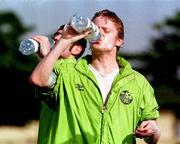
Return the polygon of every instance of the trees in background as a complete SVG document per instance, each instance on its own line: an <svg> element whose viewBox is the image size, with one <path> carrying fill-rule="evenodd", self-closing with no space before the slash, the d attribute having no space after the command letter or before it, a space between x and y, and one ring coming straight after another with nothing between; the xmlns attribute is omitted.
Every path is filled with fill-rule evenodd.
<svg viewBox="0 0 180 144"><path fill-rule="evenodd" d="M173 16L174 17L169 17L167 18L163 21L154 25L154 28L157 32L157 37L152 38L150 42L151 43L151 47L145 53L134 55L127 55L125 56L133 62L134 61L135 61L137 65L135 65L137 70L144 74L150 81L153 86L155 87L155 91L158 101L160 105L160 108L166 108L173 109L179 117L180 115L178 111L177 111L180 104L180 11Z"/></svg>
<svg viewBox="0 0 180 144"><path fill-rule="evenodd" d="M12 12L0 12L0 77L1 81L0 84L1 94L0 99L1 97L0 104L0 125L3 124L21 125L25 124L28 120L33 119L38 119L38 109L39 105L37 100L34 96L34 89L30 85L28 81L28 77L33 67L34 67L38 60L36 56L24 56L18 51L20 40L24 34L32 30L34 28L29 26L28 27L23 24L16 14Z"/></svg>
<svg viewBox="0 0 180 144"><path fill-rule="evenodd" d="M17 15L12 12L0 12L0 59L1 59L0 63L0 67L3 68L8 69L12 69L23 72L28 72L34 67L34 63L37 62L37 58L34 56L24 56L18 51L20 40L24 34L34 29L33 28L32 26L25 26L18 17Z"/></svg>
<svg viewBox="0 0 180 144"><path fill-rule="evenodd" d="M28 83L28 78L32 70L38 62L38 58L34 55L28 56L23 56L18 50L20 42L21 37L26 33L34 29L30 26L25 26L17 16L17 15L12 12L0 12L0 77L1 81L0 86L1 94L0 109L0 125L4 124L21 125L25 124L28 120L38 119L39 115L39 109L40 103L38 99L34 95L34 88ZM158 33L157 37L153 37L150 42L152 46L145 53L132 55L124 54L124 56L128 59L134 64L134 68L141 72L148 78L155 89L155 93L157 97L158 103L160 104L160 108L166 108L173 109L179 117L178 110L180 103L180 62L179 58L180 54L180 12L178 12L172 17L167 18L163 21L154 25L154 28Z"/></svg>

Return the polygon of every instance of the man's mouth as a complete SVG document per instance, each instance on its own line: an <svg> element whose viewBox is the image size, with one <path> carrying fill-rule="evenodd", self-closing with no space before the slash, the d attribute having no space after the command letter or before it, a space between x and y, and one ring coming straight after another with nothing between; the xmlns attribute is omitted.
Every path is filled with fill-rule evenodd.
<svg viewBox="0 0 180 144"><path fill-rule="evenodd" d="M89 43L95 44L100 43L101 40L99 39L97 40L92 41Z"/></svg>

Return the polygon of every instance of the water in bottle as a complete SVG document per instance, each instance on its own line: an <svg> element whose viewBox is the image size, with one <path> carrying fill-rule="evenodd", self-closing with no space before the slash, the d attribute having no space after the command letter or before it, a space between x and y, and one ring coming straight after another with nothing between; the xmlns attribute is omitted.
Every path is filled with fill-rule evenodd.
<svg viewBox="0 0 180 144"><path fill-rule="evenodd" d="M88 17L79 15L80 14L75 14L72 18L70 22L70 24L75 31L79 33L81 33L86 30L89 29L93 30L92 31L87 37L85 37L88 41L92 42L97 41L100 37L101 36L98 28Z"/></svg>
<svg viewBox="0 0 180 144"><path fill-rule="evenodd" d="M25 40L20 43L19 50L23 55L30 55L36 53L39 49L39 43L36 41L32 39L28 39L26 40ZM53 46L54 42L50 37L49 40L51 47Z"/></svg>
<svg viewBox="0 0 180 144"><path fill-rule="evenodd" d="M38 42L32 39L28 39L23 41L20 43L19 51L24 55L30 55L37 52L39 47L39 46Z"/></svg>

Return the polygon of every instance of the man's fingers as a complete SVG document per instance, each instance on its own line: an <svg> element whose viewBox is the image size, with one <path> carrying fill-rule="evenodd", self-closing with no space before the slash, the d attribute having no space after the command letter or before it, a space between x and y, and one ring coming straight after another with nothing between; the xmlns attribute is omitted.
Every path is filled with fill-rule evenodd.
<svg viewBox="0 0 180 144"><path fill-rule="evenodd" d="M63 30L62 37L62 38L67 39L72 39L72 43L73 42L77 41L89 35L92 31L92 29L88 29L81 33L77 33L69 24L66 24Z"/></svg>
<svg viewBox="0 0 180 144"><path fill-rule="evenodd" d="M91 30L86 30L88 31L84 31L84 32L77 35L78 36L73 37L73 40L74 42L86 37L87 36L91 33Z"/></svg>

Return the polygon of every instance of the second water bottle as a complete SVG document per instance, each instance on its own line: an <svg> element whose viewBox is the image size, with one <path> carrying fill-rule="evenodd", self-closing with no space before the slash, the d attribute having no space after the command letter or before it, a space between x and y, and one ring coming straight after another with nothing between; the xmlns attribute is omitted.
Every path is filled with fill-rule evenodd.
<svg viewBox="0 0 180 144"><path fill-rule="evenodd" d="M92 32L85 38L90 42L92 42L98 40L100 37L101 36L98 28L88 17L79 15L80 14L75 14L72 18L70 22L70 24L75 31L79 33L81 33L86 30L88 29L92 29Z"/></svg>
<svg viewBox="0 0 180 144"><path fill-rule="evenodd" d="M35 53L38 52L39 48L39 43L36 41L32 39L28 39L24 40L20 43L19 50L23 55L30 55ZM49 40L51 47L52 47L54 43L53 39L49 38Z"/></svg>

